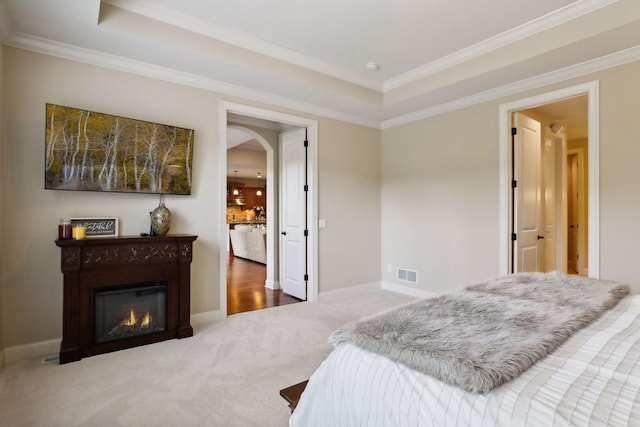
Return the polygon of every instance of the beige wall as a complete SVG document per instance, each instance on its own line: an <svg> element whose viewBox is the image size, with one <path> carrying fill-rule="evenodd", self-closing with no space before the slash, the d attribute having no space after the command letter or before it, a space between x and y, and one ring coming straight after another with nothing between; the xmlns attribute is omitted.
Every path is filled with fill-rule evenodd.
<svg viewBox="0 0 640 427"><path fill-rule="evenodd" d="M406 284L395 280L395 270L399 267L418 270L418 289L431 291L445 291L477 279L495 275L498 262L498 190L498 149L495 131L498 126L497 108L484 103L478 106L382 131L382 278L384 282ZM393 273L387 272L387 264L392 264Z"/></svg>
<svg viewBox="0 0 640 427"><path fill-rule="evenodd" d="M200 236L195 244L192 271L192 314L219 310L219 250L225 246L220 235L219 179L220 149L218 116L221 95L206 91L83 64L13 48L6 47L4 61L5 139L2 146L2 222L5 232L2 239L3 297L3 327L5 348L61 338L62 321L62 277L59 264L59 250L54 244L59 217L111 215L120 217L121 235L132 235L149 230L148 213L160 202L157 195L61 191L43 190L43 172L45 102L53 103L195 129L192 196L166 196L166 205L175 215L171 233L192 233ZM318 271L320 291L369 282L379 278L379 131L330 120L319 119L320 146L319 171L319 203L322 215L331 225L320 236L320 254L339 259L358 253L358 259L349 265L349 273L338 275L330 261L322 260ZM348 225L360 215L361 207L367 210L366 219L353 228ZM351 231L350 238L344 239L343 230ZM243 103L242 99L224 98L229 101ZM357 203L344 195L356 195Z"/></svg>
<svg viewBox="0 0 640 427"><path fill-rule="evenodd" d="M362 126L351 125L333 120L322 120L319 127L319 166L320 170L319 187L319 218L327 219L327 228L319 230L319 278L321 283L320 292L346 287L350 285L376 282L380 280L380 168L380 131Z"/></svg>
<svg viewBox="0 0 640 427"><path fill-rule="evenodd" d="M386 272L386 264L417 269L421 280L417 288L434 291L443 291L496 275L498 270L498 107L503 103L594 80L600 80L600 272L602 278L625 281L630 284L635 292L640 292L640 276L636 267L640 254L640 224L637 220L637 213L640 209L640 192L635 188L640 180L640 170L637 166L640 150L636 102L640 95L640 87L637 78L640 72L640 61L573 80L430 118L382 131L382 253L382 281L395 282L393 274ZM396 209L400 203L405 209Z"/></svg>

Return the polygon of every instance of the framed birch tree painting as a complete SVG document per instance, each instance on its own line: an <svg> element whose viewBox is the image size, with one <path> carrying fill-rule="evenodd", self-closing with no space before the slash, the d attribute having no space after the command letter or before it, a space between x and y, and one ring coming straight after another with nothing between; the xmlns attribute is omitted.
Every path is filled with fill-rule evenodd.
<svg viewBox="0 0 640 427"><path fill-rule="evenodd" d="M194 130L133 119L46 103L45 168L45 189L118 192L131 192L191 195Z"/></svg>

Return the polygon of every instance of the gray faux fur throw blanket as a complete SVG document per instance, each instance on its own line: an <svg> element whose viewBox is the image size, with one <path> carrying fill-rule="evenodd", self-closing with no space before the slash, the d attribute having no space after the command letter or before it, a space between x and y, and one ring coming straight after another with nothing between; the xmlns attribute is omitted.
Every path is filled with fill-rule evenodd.
<svg viewBox="0 0 640 427"><path fill-rule="evenodd" d="M485 393L516 377L562 344L574 333L596 319L604 312L614 307L629 291L629 287L620 283L554 273L520 273L473 285L459 292L422 300L346 324L331 335L330 342L335 346L347 342L389 358L447 383L475 393Z"/></svg>

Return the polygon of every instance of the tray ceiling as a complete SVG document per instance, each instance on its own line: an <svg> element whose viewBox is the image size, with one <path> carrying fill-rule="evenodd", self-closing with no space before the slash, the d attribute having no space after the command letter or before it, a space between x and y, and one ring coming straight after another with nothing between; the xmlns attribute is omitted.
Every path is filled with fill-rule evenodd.
<svg viewBox="0 0 640 427"><path fill-rule="evenodd" d="M487 0L478 3L464 0L352 0L348 1L274 0L249 1L193 0L0 0L0 33L5 44L198 87L292 109L376 127L385 127L549 83L639 58L640 4L637 0ZM364 66L371 61L379 65L378 71L367 71Z"/></svg>

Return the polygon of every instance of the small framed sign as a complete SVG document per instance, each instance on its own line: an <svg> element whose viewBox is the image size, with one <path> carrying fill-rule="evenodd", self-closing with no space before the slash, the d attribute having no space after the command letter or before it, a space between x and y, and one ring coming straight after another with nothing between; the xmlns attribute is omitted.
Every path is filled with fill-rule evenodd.
<svg viewBox="0 0 640 427"><path fill-rule="evenodd" d="M91 218L71 218L72 227L78 225L83 225L85 228L86 237L118 237L118 218L111 217L109 218Z"/></svg>

